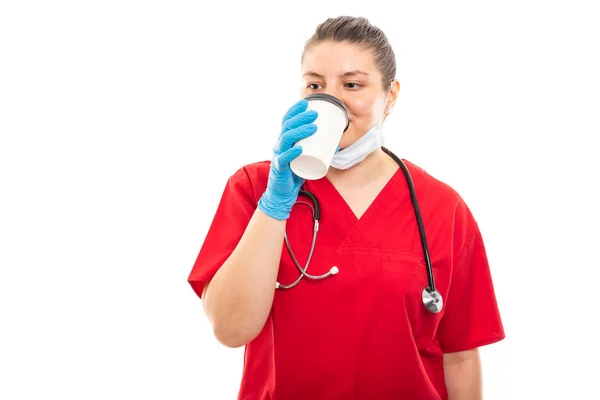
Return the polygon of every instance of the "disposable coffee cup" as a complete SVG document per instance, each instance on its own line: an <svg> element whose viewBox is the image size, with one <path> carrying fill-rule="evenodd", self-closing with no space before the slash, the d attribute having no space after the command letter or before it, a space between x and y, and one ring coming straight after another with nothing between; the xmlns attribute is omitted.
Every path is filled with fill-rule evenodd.
<svg viewBox="0 0 600 400"><path fill-rule="evenodd" d="M309 137L299 141L293 146L302 146L302 154L290 163L290 167L295 174L302 178L309 180L314 180L322 178L326 175L340 140L343 134L347 129L349 125L349 118L347 109L342 101L333 96L321 93L309 95L304 99L308 101L308 110L317 110L318 116L314 123L317 127L317 131Z"/></svg>

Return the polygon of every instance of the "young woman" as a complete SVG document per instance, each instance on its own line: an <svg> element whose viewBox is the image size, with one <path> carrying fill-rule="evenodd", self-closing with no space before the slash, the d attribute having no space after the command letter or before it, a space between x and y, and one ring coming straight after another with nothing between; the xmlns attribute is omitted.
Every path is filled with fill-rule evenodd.
<svg viewBox="0 0 600 400"><path fill-rule="evenodd" d="M281 134L275 146L272 160L245 165L229 179L211 227L187 281L202 300L217 339L227 347L247 346L239 399L481 399L481 372L477 348L505 338L482 238L474 217L457 192L412 163L395 159L382 145L382 121L392 110L399 92L394 53L383 32L363 18L341 17L322 22L306 45L302 57L303 97L317 92L335 96L347 106L350 122L326 177L305 182L291 171L289 163L301 154L302 148L293 144L315 132L316 111L307 110L307 101L301 100L284 115ZM280 286L296 282L300 273L283 240L285 234L302 269L311 254L309 275L325 275L334 268L340 272L319 280L304 278L288 290ZM313 248L313 210L300 202L315 205L301 190L310 191L320 203L321 215L317 239ZM423 244L411 196L410 185L414 185L428 249ZM428 273L429 258L435 291ZM410 175L406 175L399 164L405 165Z"/></svg>

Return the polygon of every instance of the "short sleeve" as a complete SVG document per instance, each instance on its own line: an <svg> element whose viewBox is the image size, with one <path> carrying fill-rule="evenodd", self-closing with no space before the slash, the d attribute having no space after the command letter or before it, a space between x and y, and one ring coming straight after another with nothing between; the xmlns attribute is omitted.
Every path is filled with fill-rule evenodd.
<svg viewBox="0 0 600 400"><path fill-rule="evenodd" d="M440 323L437 335L442 351L446 353L464 351L503 340L505 335L498 307L487 257L481 233L468 208L463 204L466 216L457 224L462 225L460 236L461 248L454 259L449 291L443 305L446 309Z"/></svg>
<svg viewBox="0 0 600 400"><path fill-rule="evenodd" d="M257 206L251 181L245 168L241 168L228 180L213 220L187 280L197 295L201 297L205 284L209 282L236 247L244 232Z"/></svg>

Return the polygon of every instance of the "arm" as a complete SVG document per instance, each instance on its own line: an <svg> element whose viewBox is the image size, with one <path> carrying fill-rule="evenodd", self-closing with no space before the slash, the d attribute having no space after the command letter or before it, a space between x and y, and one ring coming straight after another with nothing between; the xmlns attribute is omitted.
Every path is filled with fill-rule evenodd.
<svg viewBox="0 0 600 400"><path fill-rule="evenodd" d="M204 308L217 340L229 347L240 347L252 340L258 335L264 326L272 306L285 232L286 222L295 203L303 181L291 171L290 163L302 153L302 147L293 145L298 141L308 137L316 132L316 125L312 124L317 117L317 111L307 109L309 103L305 100L301 100L288 110L283 120L282 132L273 150L274 154L270 167L267 187L258 202L257 207L236 247L213 277L205 293Z"/></svg>
<svg viewBox="0 0 600 400"><path fill-rule="evenodd" d="M203 306L217 339L223 344L233 348L243 346L258 335L263 327L268 316L272 305L286 222L273 219L257 209L252 218L239 243L231 255L210 281L210 285L205 286L203 297Z"/></svg>
<svg viewBox="0 0 600 400"><path fill-rule="evenodd" d="M479 350L475 349L453 353L448 353L444 354L444 371L449 400L482 400L482 390L481 367L480 363Z"/></svg>

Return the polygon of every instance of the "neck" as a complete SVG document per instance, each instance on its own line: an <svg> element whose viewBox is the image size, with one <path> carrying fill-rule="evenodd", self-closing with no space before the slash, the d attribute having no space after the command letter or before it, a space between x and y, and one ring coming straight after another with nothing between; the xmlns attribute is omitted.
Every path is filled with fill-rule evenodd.
<svg viewBox="0 0 600 400"><path fill-rule="evenodd" d="M332 183L348 184L354 186L363 186L377 177L382 176L382 173L388 169L397 169L396 163L380 148L370 154L361 162L351 168L344 170L330 168L326 176Z"/></svg>

